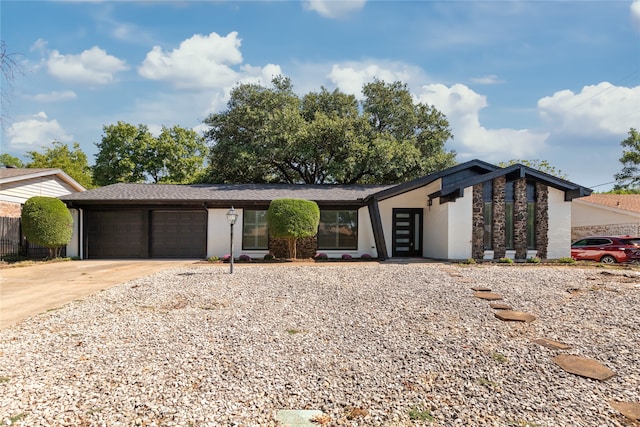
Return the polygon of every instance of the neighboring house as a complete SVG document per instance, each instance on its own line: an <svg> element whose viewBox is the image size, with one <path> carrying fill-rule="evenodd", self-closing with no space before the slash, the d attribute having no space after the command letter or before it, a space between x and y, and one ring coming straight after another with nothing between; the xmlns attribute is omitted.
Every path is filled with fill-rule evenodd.
<svg viewBox="0 0 640 427"><path fill-rule="evenodd" d="M640 236L640 194L593 194L576 201L572 209L572 241L587 236L608 236L625 235Z"/></svg>
<svg viewBox="0 0 640 427"><path fill-rule="evenodd" d="M0 255L15 253L20 250L21 241L20 228L20 220L22 207L26 200L34 196L57 197L85 191L84 187L60 169L54 168L22 168L0 167Z"/></svg>
<svg viewBox="0 0 640 427"><path fill-rule="evenodd" d="M519 164L501 168L476 159L433 174L400 185L290 185L278 184L196 185L118 184L61 197L78 219L74 233L81 245L67 247L67 255L85 258L203 258L229 254L229 227L225 214L233 206L238 214L234 237L235 255L244 254L259 258L270 252L281 257L281 244L268 236L266 214L270 201L279 198L300 198L318 202L321 214L318 236L301 243L303 258L321 252L333 257L349 254L355 257L367 254L383 259L391 257L421 257L437 259L500 258L507 256L522 259L529 257L554 258L570 256L571 200L591 194L589 189Z"/></svg>
<svg viewBox="0 0 640 427"><path fill-rule="evenodd" d="M36 196L40 196L57 197L69 194L85 191L84 187L60 169L54 168L22 168L2 167L0 170L0 217L20 217L21 213L21 208L25 201L31 197Z"/></svg>

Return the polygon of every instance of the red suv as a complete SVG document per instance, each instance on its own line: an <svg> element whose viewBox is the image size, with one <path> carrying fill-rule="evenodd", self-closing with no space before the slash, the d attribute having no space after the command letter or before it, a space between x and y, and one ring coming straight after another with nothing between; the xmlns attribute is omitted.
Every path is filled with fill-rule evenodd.
<svg viewBox="0 0 640 427"><path fill-rule="evenodd" d="M571 246L571 257L577 260L591 260L607 264L633 262L640 262L640 237L624 236L599 236L595 237L587 237L574 242Z"/></svg>

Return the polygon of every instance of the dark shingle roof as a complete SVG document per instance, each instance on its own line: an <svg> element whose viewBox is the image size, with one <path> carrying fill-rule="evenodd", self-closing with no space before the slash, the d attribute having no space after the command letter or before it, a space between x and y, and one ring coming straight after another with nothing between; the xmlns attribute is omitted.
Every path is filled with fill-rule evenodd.
<svg viewBox="0 0 640 427"><path fill-rule="evenodd" d="M144 202L173 201L178 202L237 201L268 202L274 199L285 198L298 198L322 202L351 202L363 199L374 193L391 187L391 185L306 185L268 184L213 184L191 185L119 183L79 193L61 197L62 201L77 202L99 202L116 201L129 202L133 201Z"/></svg>

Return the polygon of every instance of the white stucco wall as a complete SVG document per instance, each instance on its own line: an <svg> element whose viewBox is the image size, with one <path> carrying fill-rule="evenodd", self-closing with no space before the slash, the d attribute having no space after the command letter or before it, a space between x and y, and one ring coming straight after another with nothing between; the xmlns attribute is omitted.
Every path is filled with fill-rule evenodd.
<svg viewBox="0 0 640 427"><path fill-rule="evenodd" d="M66 253L67 257L82 257L80 243L81 230L80 228L82 223L80 218L81 214L81 211L77 209L69 209L73 220L73 231L71 241L67 244L66 249Z"/></svg>
<svg viewBox="0 0 640 427"><path fill-rule="evenodd" d="M622 224L626 224L636 222L640 222L640 213L629 212L618 209L583 201L576 199L572 201L571 218L573 227L601 225Z"/></svg>
<svg viewBox="0 0 640 427"><path fill-rule="evenodd" d="M472 228L473 222L472 218L473 204L473 187L468 187L464 189L464 197L457 198L455 202L448 202L448 224L449 240L446 259L467 259L472 257Z"/></svg>
<svg viewBox="0 0 640 427"><path fill-rule="evenodd" d="M222 257L224 255L230 253L230 227L227 221L226 214L229 209L214 209L208 208L208 217L207 258L214 256ZM321 250L330 257L339 257L344 254L349 254L355 257L359 257L364 254L368 254L377 257L377 250L373 233L369 212L367 207L358 208L358 249L349 251L343 250ZM245 254L255 258L262 257L270 252L267 249L263 250L242 250L242 243L243 221L243 209L237 207L235 210L238 215L234 228L234 256L237 257L242 254Z"/></svg>
<svg viewBox="0 0 640 427"><path fill-rule="evenodd" d="M379 208L388 257L392 257L392 248L393 208L423 208L423 221L426 222L428 194L436 190L429 191L428 188L434 188L430 186L426 186L417 189L379 202ZM427 228L423 228L423 257L425 248L431 243L427 239L425 231Z"/></svg>
<svg viewBox="0 0 640 427"><path fill-rule="evenodd" d="M549 186L548 203L548 216L549 220L548 241L548 250L547 257L550 259L556 259L570 256L571 234L571 217L572 203L564 201L564 192L553 188Z"/></svg>

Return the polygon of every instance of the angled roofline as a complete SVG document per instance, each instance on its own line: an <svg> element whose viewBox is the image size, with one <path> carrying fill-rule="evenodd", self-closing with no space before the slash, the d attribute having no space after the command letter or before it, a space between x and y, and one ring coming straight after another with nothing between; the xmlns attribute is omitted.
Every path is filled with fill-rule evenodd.
<svg viewBox="0 0 640 427"><path fill-rule="evenodd" d="M484 169L488 172L491 172L501 168L499 167L477 159L474 159L434 173L397 185L370 195L367 199L372 197L378 200L382 200L408 192L426 185L438 179L469 168L475 167Z"/></svg>
<svg viewBox="0 0 640 427"><path fill-rule="evenodd" d="M87 191L85 190L87 189L71 177L60 168L34 168L33 172L8 177L0 178L0 184L4 184L13 182L17 182L41 177L54 176L58 176L62 180L71 186L79 192ZM18 168L27 171L31 168Z"/></svg>
<svg viewBox="0 0 640 427"><path fill-rule="evenodd" d="M570 201L576 198L587 196L591 194L593 190L590 189L521 164L515 164L504 168L500 168L489 173L470 178L466 180L444 187L438 192L430 196L430 198L451 196L449 200L454 199L462 194L463 189L471 186L491 180L504 175L517 175L520 179L528 176L545 183L550 186L565 192L565 201Z"/></svg>

